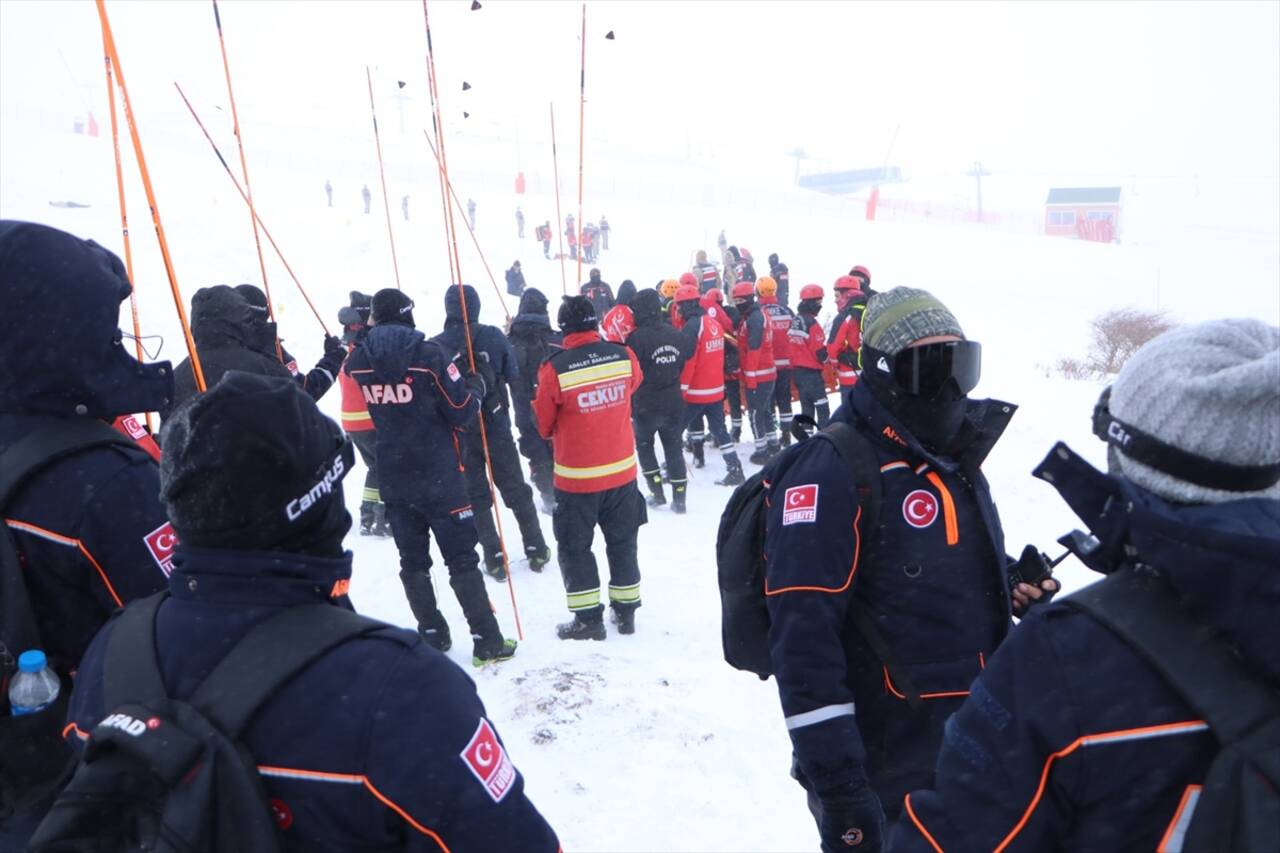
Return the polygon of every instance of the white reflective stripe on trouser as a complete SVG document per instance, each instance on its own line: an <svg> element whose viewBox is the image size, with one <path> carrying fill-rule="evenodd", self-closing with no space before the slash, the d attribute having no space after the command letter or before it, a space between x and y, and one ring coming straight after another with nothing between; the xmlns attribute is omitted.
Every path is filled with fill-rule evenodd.
<svg viewBox="0 0 1280 853"><path fill-rule="evenodd" d="M790 716L785 718L787 730L793 730L817 724L842 716L851 716L855 714L855 707L853 703L830 705L807 712Z"/></svg>

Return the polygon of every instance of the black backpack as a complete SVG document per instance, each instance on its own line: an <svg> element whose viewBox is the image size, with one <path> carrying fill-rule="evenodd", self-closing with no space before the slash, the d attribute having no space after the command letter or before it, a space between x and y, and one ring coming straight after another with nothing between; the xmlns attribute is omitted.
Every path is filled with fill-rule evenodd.
<svg viewBox="0 0 1280 853"><path fill-rule="evenodd" d="M735 490L722 515L717 537L716 552L722 616L722 642L725 660L735 668L754 673L764 681L774 673L768 638L770 622L765 595L764 539L766 514L764 481L775 482L792 462L797 444L776 458ZM863 513L863 532L877 528L881 497L880 464L868 439L847 423L832 422L806 440L826 440L835 448L848 468L850 478L857 486ZM855 614L856 624L874 651L883 658L891 658L877 630L859 612ZM868 630L874 634L874 640L867 636Z"/></svg>
<svg viewBox="0 0 1280 853"><path fill-rule="evenodd" d="M284 609L255 626L232 648L186 702L168 698L160 673L154 637L156 614L168 593L160 593L132 604L119 615L108 639L103 676L105 716L92 731L74 775L31 840L28 853L247 853L268 853L282 849L274 818L253 757L238 739L256 711L296 674L344 641L389 628L384 624L328 603L303 604Z"/></svg>
<svg viewBox="0 0 1280 853"><path fill-rule="evenodd" d="M14 811L29 808L50 794L69 772L75 757L61 735L71 684L64 676L59 696L52 706L38 713L12 717L8 699L9 680L16 670L16 657L26 649L44 649L24 579L16 543L7 525L0 521L0 822ZM13 498L40 471L59 460L89 448L114 445L137 448L137 444L113 428L93 418L49 418L0 455L0 516ZM50 660L51 667L63 677L77 661Z"/></svg>
<svg viewBox="0 0 1280 853"><path fill-rule="evenodd" d="M1163 677L1204 720L1221 746L1192 808L1185 810L1190 820L1174 829L1182 834L1181 850L1248 852L1276 849L1280 841L1280 695L1245 668L1232 649L1208 629L1188 617L1166 585L1154 573L1125 569L1066 598L1063 603L1084 612L1118 636Z"/></svg>

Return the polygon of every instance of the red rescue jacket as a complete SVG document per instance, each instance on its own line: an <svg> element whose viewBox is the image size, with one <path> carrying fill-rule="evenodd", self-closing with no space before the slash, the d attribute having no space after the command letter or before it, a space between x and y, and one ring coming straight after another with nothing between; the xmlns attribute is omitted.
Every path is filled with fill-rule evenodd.
<svg viewBox="0 0 1280 853"><path fill-rule="evenodd" d="M764 383L776 381L777 375L773 354L772 327L759 306L754 304L741 320L737 332L741 379L746 389L753 389Z"/></svg>
<svg viewBox="0 0 1280 853"><path fill-rule="evenodd" d="M692 344L692 354L682 369L680 380L683 399L690 404L719 403L724 397L724 368L725 342L723 329L719 322L704 314L687 319L683 332L687 344Z"/></svg>
<svg viewBox="0 0 1280 853"><path fill-rule="evenodd" d="M566 335L563 349L550 357L539 370L534 412L540 434L553 442L555 487L568 492L593 493L622 486L636 479L634 434L631 422L631 397L644 378L634 354L627 348L602 340L596 331L586 331Z"/></svg>
<svg viewBox="0 0 1280 853"><path fill-rule="evenodd" d="M814 316L802 313L797 313L790 327L788 334L791 356L791 365L793 369L802 369L821 370L827 359L827 351L822 328Z"/></svg>
<svg viewBox="0 0 1280 853"><path fill-rule="evenodd" d="M789 332L794 314L785 306L780 304L776 296L758 296L761 310L770 324L775 368L785 370L790 368L792 358L789 337Z"/></svg>
<svg viewBox="0 0 1280 853"><path fill-rule="evenodd" d="M341 394L341 406L340 415L342 428L348 433L374 430L374 425L359 385L348 373L346 363L339 372L338 380ZM348 354L355 347L348 345Z"/></svg>
<svg viewBox="0 0 1280 853"><path fill-rule="evenodd" d="M860 346L860 330L862 314L865 309L865 304L852 304L837 315L834 322L828 350L829 356L835 360L838 381L841 387L850 387L858 381L857 357Z"/></svg>

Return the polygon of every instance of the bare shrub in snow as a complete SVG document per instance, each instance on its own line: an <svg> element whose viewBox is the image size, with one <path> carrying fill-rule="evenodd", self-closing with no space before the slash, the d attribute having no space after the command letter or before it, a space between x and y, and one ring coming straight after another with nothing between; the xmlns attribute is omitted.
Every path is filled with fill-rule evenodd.
<svg viewBox="0 0 1280 853"><path fill-rule="evenodd" d="M1144 344L1176 325L1165 313L1128 307L1111 310L1094 318L1090 323L1091 343L1083 359L1065 357L1056 362L1056 370L1068 379L1105 378L1117 374L1130 357Z"/></svg>

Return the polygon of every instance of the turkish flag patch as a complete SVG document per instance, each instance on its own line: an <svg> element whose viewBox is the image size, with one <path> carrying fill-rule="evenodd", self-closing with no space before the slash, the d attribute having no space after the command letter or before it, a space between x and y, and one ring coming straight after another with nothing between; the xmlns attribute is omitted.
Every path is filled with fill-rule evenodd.
<svg viewBox="0 0 1280 853"><path fill-rule="evenodd" d="M120 423L129 436L135 440L139 440L149 435L134 415L129 415L121 418Z"/></svg>
<svg viewBox="0 0 1280 853"><path fill-rule="evenodd" d="M454 363L450 362L447 367L446 371L450 378L455 382L460 380L461 376L460 372Z"/></svg>
<svg viewBox="0 0 1280 853"><path fill-rule="evenodd" d="M920 529L926 528L933 524L939 513L938 501L933 494L927 491L918 489L908 494L904 500L902 510L904 519L911 526Z"/></svg>
<svg viewBox="0 0 1280 853"><path fill-rule="evenodd" d="M516 771L488 720L482 717L479 725L460 757L495 802L500 802L509 791L516 778Z"/></svg>
<svg viewBox="0 0 1280 853"><path fill-rule="evenodd" d="M815 523L818 499L818 484L809 484L788 488L784 494L782 525L786 526L798 523Z"/></svg>
<svg viewBox="0 0 1280 853"><path fill-rule="evenodd" d="M173 554L178 541L175 532L170 523L166 522L165 524L146 535L143 540L149 552L166 577L171 574L173 566Z"/></svg>

